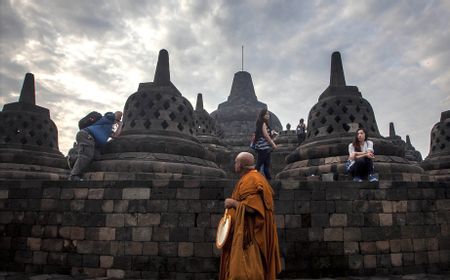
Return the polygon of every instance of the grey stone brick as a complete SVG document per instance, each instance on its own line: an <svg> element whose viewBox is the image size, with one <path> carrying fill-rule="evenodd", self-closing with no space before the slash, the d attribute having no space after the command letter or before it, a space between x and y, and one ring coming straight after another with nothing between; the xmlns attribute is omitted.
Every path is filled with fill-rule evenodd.
<svg viewBox="0 0 450 280"><path fill-rule="evenodd" d="M43 191L43 198L56 199L60 198L60 194L61 190L60 188L45 188ZM5 198L1 195L3 190L1 190L0 193L0 199L3 198ZM7 189L6 192L7 194ZM6 198L8 197L4 197Z"/></svg>
<svg viewBox="0 0 450 280"><path fill-rule="evenodd" d="M124 213L128 211L129 200L115 200L114 203L114 209L113 211L117 213Z"/></svg>
<svg viewBox="0 0 450 280"><path fill-rule="evenodd" d="M341 189L339 188L329 188L327 189L326 190L326 200L337 200L341 199Z"/></svg>
<svg viewBox="0 0 450 280"><path fill-rule="evenodd" d="M300 241L307 241L309 238L308 229L296 228L298 229L287 229L285 230L286 234L286 240L287 242Z"/></svg>
<svg viewBox="0 0 450 280"><path fill-rule="evenodd" d="M359 254L360 251L359 248L358 242L350 242L346 241L348 242L344 242L344 254L346 255L350 255Z"/></svg>
<svg viewBox="0 0 450 280"><path fill-rule="evenodd" d="M329 225L329 214L311 214L311 226L314 227L328 227Z"/></svg>
<svg viewBox="0 0 450 280"><path fill-rule="evenodd" d="M129 200L146 200L150 198L150 189L148 188L124 188L122 194L122 199Z"/></svg>
<svg viewBox="0 0 450 280"><path fill-rule="evenodd" d="M169 228L155 227L153 229L153 236L152 240L155 241L169 241L170 239L170 230Z"/></svg>
<svg viewBox="0 0 450 280"><path fill-rule="evenodd" d="M360 241L361 239L361 232L360 228L344 227L344 240L347 241Z"/></svg>
<svg viewBox="0 0 450 280"><path fill-rule="evenodd" d="M406 213L406 224L409 225L422 225L424 224L424 220L423 215L421 212L416 212L414 213Z"/></svg>
<svg viewBox="0 0 450 280"><path fill-rule="evenodd" d="M174 241L179 242L188 240L189 236L189 229L186 227L178 227L174 228L169 228L169 239L165 241Z"/></svg>
<svg viewBox="0 0 450 280"><path fill-rule="evenodd" d="M343 227L347 226L347 215L345 214L331 214L330 217L330 226L333 227Z"/></svg>
<svg viewBox="0 0 450 280"><path fill-rule="evenodd" d="M132 229L132 240L135 241L151 241L152 239L152 228L146 227L137 227Z"/></svg>
<svg viewBox="0 0 450 280"><path fill-rule="evenodd" d="M112 256L101 256L99 257L100 267L103 268L111 268L113 264L114 260L114 257Z"/></svg>
<svg viewBox="0 0 450 280"><path fill-rule="evenodd" d="M390 245L388 240L382 240L380 241L376 241L375 244L376 242L377 253L389 253L390 251Z"/></svg>
<svg viewBox="0 0 450 280"><path fill-rule="evenodd" d="M189 241L192 242L200 242L205 241L205 228L189 228Z"/></svg>
<svg viewBox="0 0 450 280"><path fill-rule="evenodd" d="M343 229L341 228L325 228L324 231L324 241L343 241Z"/></svg>
<svg viewBox="0 0 450 280"><path fill-rule="evenodd" d="M297 214L310 213L310 201L294 201L293 207L294 209L294 213ZM279 212L278 210L278 206L281 204L285 204L286 202L287 201L283 201L283 203L279 203L275 206L277 207L276 209L277 213L283 213L287 214L292 213L287 210L289 209L284 209L284 211ZM291 207L291 204L289 204L289 207Z"/></svg>
<svg viewBox="0 0 450 280"><path fill-rule="evenodd" d="M157 256L158 254L158 243L156 242L143 242L143 255Z"/></svg>
<svg viewBox="0 0 450 280"><path fill-rule="evenodd" d="M348 213L352 211L353 205L351 201L336 201L335 204L336 209L336 213Z"/></svg>
<svg viewBox="0 0 450 280"><path fill-rule="evenodd" d="M313 227L308 229L308 237L309 241L323 241L324 235L324 233L323 228L319 227Z"/></svg>
<svg viewBox="0 0 450 280"><path fill-rule="evenodd" d="M301 219L302 219L301 215L285 215L285 228L298 228L302 226Z"/></svg>
<svg viewBox="0 0 450 280"><path fill-rule="evenodd" d="M348 267L353 270L359 270L363 268L363 256L354 254L355 255L350 255L348 259Z"/></svg>
<svg viewBox="0 0 450 280"><path fill-rule="evenodd" d="M326 201L322 200L324 201L311 201L310 207L311 211L311 213L327 213L327 205Z"/></svg>
<svg viewBox="0 0 450 280"><path fill-rule="evenodd" d="M211 243L202 242L200 243L194 243L194 256L199 257L212 257L212 248L213 244Z"/></svg>
<svg viewBox="0 0 450 280"><path fill-rule="evenodd" d="M86 198L96 200L103 199L104 189L102 188L93 188L88 190L88 197Z"/></svg>
<svg viewBox="0 0 450 280"><path fill-rule="evenodd" d="M82 265L86 267L90 267L95 268L99 266L99 256L97 255L83 255L82 264Z"/></svg>
<svg viewBox="0 0 450 280"><path fill-rule="evenodd" d="M124 244L125 245L124 248L125 255L131 255L135 256L142 255L143 249L143 242L137 242L129 241L125 241Z"/></svg>
<svg viewBox="0 0 450 280"><path fill-rule="evenodd" d="M140 226L146 226L159 225L160 223L161 218L160 214L154 213L147 213L145 214L138 214L137 219L137 225Z"/></svg>
<svg viewBox="0 0 450 280"><path fill-rule="evenodd" d="M169 208L168 207L168 200L152 200L148 201L148 208L150 212L160 213L161 212L167 212Z"/></svg>
<svg viewBox="0 0 450 280"><path fill-rule="evenodd" d="M44 265L48 263L47 260L48 256L48 252L39 251L35 251L32 253L33 257L32 263L35 264L39 264Z"/></svg>
<svg viewBox="0 0 450 280"><path fill-rule="evenodd" d="M200 190L196 188L190 189L177 188L176 198L179 199L192 199L196 200L200 198Z"/></svg>
<svg viewBox="0 0 450 280"><path fill-rule="evenodd" d="M187 213L189 214L179 214L178 217L178 221L177 226L182 227L193 227L195 224L195 214L191 213Z"/></svg>
<svg viewBox="0 0 450 280"><path fill-rule="evenodd" d="M173 257L177 256L178 252L178 243L172 242L160 242L158 248L160 256L167 257Z"/></svg>

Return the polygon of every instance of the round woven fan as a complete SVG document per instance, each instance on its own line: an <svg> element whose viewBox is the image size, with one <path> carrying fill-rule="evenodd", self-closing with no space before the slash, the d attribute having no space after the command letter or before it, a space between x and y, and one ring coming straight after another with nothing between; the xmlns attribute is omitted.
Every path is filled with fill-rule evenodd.
<svg viewBox="0 0 450 280"><path fill-rule="evenodd" d="M221 219L219 223L216 235L216 248L221 249L224 245L225 244L229 234L231 226L231 216L232 215L228 214L228 209L226 209L224 215Z"/></svg>

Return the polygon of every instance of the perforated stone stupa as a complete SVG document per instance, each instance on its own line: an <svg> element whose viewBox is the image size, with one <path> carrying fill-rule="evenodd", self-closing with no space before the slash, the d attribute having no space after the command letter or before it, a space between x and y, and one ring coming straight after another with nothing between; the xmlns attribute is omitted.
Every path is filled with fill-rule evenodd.
<svg viewBox="0 0 450 280"><path fill-rule="evenodd" d="M201 93L198 93L197 98L196 107L194 111L195 126L196 136L199 141L214 155L214 160L222 169L230 171L233 164L232 152L223 142L217 135L217 129L215 121L203 107L203 97Z"/></svg>
<svg viewBox="0 0 450 280"><path fill-rule="evenodd" d="M435 176L437 180L448 181L450 180L450 110L441 113L440 122L436 123L433 127L431 131L430 138L430 150L429 154L426 158L421 164L428 174Z"/></svg>
<svg viewBox="0 0 450 280"><path fill-rule="evenodd" d="M376 172L380 174L381 179L413 180L413 176L404 174L420 174L424 171L419 167L411 165L404 157L404 149L398 147L380 135L373 110L368 101L364 99L356 86L347 86L345 80L341 57L339 52L332 53L330 83L326 90L320 95L318 103L313 106L308 117L308 126L306 140L286 158L288 165L276 177L280 179L291 178L304 178L311 175L318 175L326 173L344 174L344 164L348 157L348 145L354 138L356 132L359 127L364 127L368 132L369 137L374 143L376 158L374 163ZM420 180L420 176L414 176L414 180Z"/></svg>
<svg viewBox="0 0 450 280"><path fill-rule="evenodd" d="M268 107L265 103L258 101L254 88L250 73L243 71L238 71L234 76L230 94L225 102L219 104L218 109L211 113L211 117L215 119L220 128L223 132L223 141L236 150L243 150L248 149L251 134L255 131L255 124L260 110ZM274 113L270 112L270 126L277 131L282 131L281 123Z"/></svg>
<svg viewBox="0 0 450 280"><path fill-rule="evenodd" d="M0 179L38 179L55 180L67 178L68 174L67 163L58 146L58 131L56 125L50 118L50 113L48 109L36 105L34 75L28 72L25 77L19 100L18 102L5 104L0 114Z"/></svg>
<svg viewBox="0 0 450 280"><path fill-rule="evenodd" d="M91 165L91 171L85 175L91 179L112 179L121 180L159 178L190 178L194 177L211 178L218 178L225 177L225 172L218 167L213 161L215 157L197 140L195 132L194 111L190 103L170 81L169 58L167 50L160 50L153 82L140 84L137 92L131 95L125 103L122 134L108 144L102 157Z"/></svg>

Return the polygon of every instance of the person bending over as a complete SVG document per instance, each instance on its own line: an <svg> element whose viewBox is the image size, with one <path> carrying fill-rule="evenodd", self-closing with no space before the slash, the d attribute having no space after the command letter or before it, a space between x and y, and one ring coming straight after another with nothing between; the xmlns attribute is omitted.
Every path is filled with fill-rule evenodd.
<svg viewBox="0 0 450 280"><path fill-rule="evenodd" d="M69 180L74 181L80 181L82 174L87 167L94 158L95 150L103 147L107 143L109 138L113 138L118 137L121 131L121 124L122 112L118 111L114 113L108 112L100 119L93 124L79 131L76 136L77 148L77 153L76 160L70 173ZM113 132L113 128L117 123L117 129Z"/></svg>

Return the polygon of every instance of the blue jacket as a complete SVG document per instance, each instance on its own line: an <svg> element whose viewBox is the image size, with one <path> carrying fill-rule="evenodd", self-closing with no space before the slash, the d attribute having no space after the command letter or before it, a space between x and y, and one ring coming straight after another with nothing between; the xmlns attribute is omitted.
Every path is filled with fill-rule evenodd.
<svg viewBox="0 0 450 280"><path fill-rule="evenodd" d="M90 126L84 129L86 130L94 137L96 145L101 147L105 145L110 137L111 137L113 130L112 132L113 125L115 121L115 114L111 112L106 112L102 118Z"/></svg>

